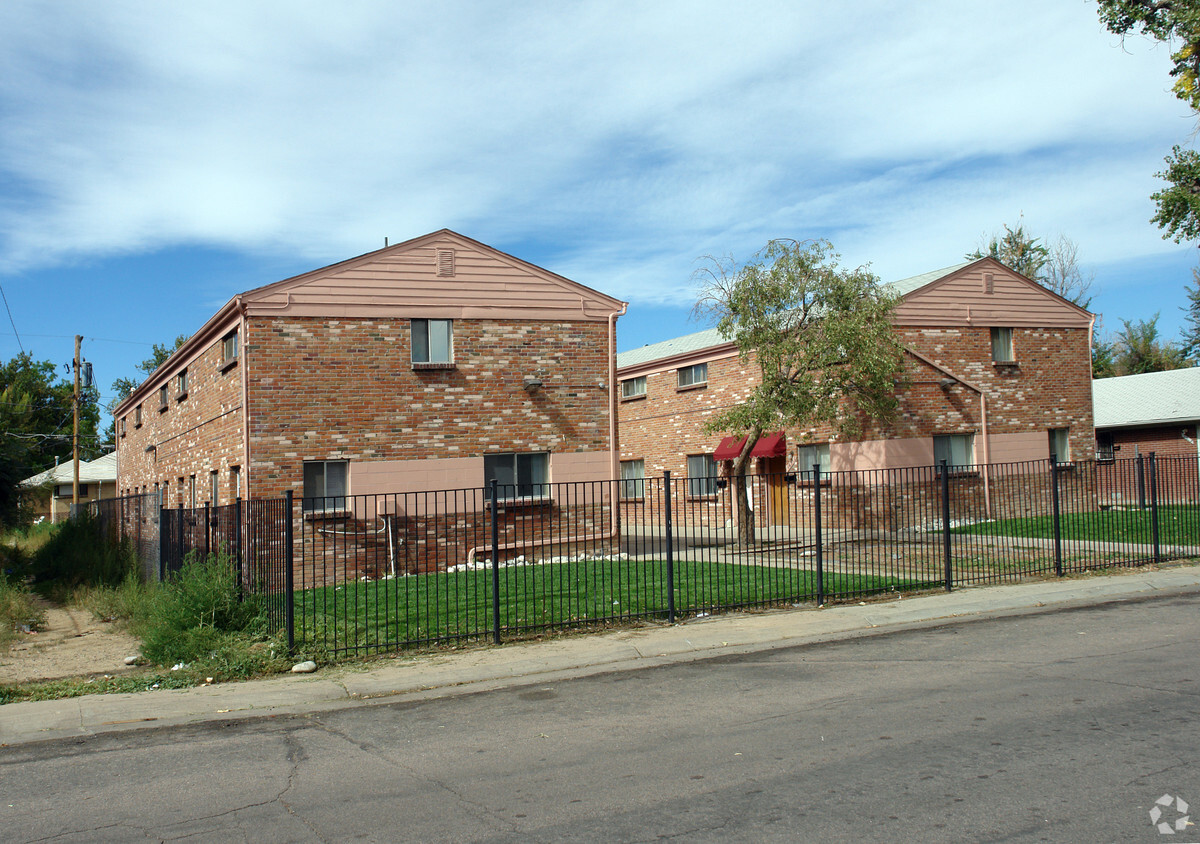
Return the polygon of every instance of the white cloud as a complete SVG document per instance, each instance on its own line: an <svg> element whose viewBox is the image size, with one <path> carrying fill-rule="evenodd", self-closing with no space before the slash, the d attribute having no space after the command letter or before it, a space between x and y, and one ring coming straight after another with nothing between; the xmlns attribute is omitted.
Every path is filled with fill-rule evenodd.
<svg viewBox="0 0 1200 844"><path fill-rule="evenodd" d="M708 252L745 257L771 236L829 236L852 264L869 261L887 278L955 262L987 232L1023 213L1032 230L1073 236L1088 261L1168 250L1148 222L1154 171L1172 142L1185 140L1192 124L1168 91L1166 52L1132 40L1125 50L1099 27L1092 4L959 2L830 4L824 3L455 3L418 7L384 2L156 4L6 2L0 18L0 271L45 266L83 256L131 253L182 242L331 261L446 225L491 242L549 242L555 270L634 301L685 302L694 258Z"/></svg>

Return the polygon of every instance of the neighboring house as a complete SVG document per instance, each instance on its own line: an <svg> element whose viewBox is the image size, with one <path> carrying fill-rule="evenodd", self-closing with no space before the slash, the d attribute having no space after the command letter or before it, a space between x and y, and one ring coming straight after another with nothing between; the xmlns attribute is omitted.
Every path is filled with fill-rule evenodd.
<svg viewBox="0 0 1200 844"><path fill-rule="evenodd" d="M526 494L539 483L609 479L615 472L615 323L624 303L451 231L443 230L234 296L115 410L121 492L159 492L167 507L228 504L237 498L271 498L291 490L306 513L340 509L341 496L483 487L494 477Z"/></svg>
<svg viewBox="0 0 1200 844"><path fill-rule="evenodd" d="M1200 437L1196 428L1200 420L1200 367L1094 380L1092 385L1095 420L1097 460L1115 461L1113 472L1103 491L1103 502L1114 504L1145 503L1146 489L1145 468L1139 484L1137 464L1125 461L1154 453L1159 458L1192 458L1187 460L1160 461L1161 470L1167 474L1162 485L1175 498L1195 500L1197 488L1197 462L1200 458Z"/></svg>
<svg viewBox="0 0 1200 844"><path fill-rule="evenodd" d="M25 495L30 501L35 518L40 517L56 522L69 516L73 500L74 461L64 463L22 481L21 486ZM114 497L117 489L117 456L115 451L94 460L80 463L79 480L79 499L81 503Z"/></svg>
<svg viewBox="0 0 1200 844"><path fill-rule="evenodd" d="M757 471L783 483L784 472L810 476L814 463L827 472L930 466L945 460L962 472L978 464L1044 460L1054 451L1062 462L1093 457L1090 352L1093 315L989 258L982 258L887 285L901 297L892 321L906 351L898 417L890 424L869 423L855 440L842 439L825 427L781 430L763 438L755 449ZM622 478L631 481L670 470L675 477L689 477L689 495L712 492L709 479L728 470L720 464L736 456L742 443L735 438L703 433L703 425L714 412L741 402L758 379L757 362L740 360L736 347L713 329L618 354Z"/></svg>

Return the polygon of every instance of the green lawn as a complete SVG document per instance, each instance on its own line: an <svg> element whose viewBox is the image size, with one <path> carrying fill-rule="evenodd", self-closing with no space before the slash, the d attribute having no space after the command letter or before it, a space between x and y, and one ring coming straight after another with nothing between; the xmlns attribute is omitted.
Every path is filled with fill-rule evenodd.
<svg viewBox="0 0 1200 844"><path fill-rule="evenodd" d="M401 645L488 634L492 628L491 571L431 574L367 582L354 582L295 593L297 643L334 650L387 649ZM667 613L666 564L660 561L591 561L513 567L500 569L500 622L510 636L515 631L624 620ZM675 569L675 604L679 615L715 608L813 600L816 592L815 573L805 570L720 563L681 562ZM935 582L829 573L825 577L825 595L849 597L897 591L909 592L941 585Z"/></svg>
<svg viewBox="0 0 1200 844"><path fill-rule="evenodd" d="M1153 541L1149 510L1108 510L1077 514L1062 514L1061 535L1064 540L1079 540L1149 544ZM1158 507L1160 542L1165 545L1200 545L1200 506L1170 505ZM1052 516L1033 517L1002 520L952 528L952 533L1019 537L1024 538L1053 538L1054 532Z"/></svg>

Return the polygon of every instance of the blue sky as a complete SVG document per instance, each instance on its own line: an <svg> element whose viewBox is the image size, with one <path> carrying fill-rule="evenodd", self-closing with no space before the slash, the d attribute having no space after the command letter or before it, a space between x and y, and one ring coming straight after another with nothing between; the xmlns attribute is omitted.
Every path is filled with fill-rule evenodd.
<svg viewBox="0 0 1200 844"><path fill-rule="evenodd" d="M886 281L957 263L991 233L1020 218L1036 235L1074 239L1106 327L1160 313L1168 337L1179 331L1184 288L1197 261L1195 245L1166 242L1150 222L1155 176L1172 144L1191 142L1196 120L1170 93L1168 49L1137 38L1122 42L1102 29L1090 1L984 2L794 2L519 3L257 2L181 4L7 1L0 5L0 277L22 345L40 358L66 363L78 332L104 394L158 343L194 330L238 292L447 226L631 303L618 328L621 350L703 328L688 320L697 260L707 254L746 259L772 237L829 238L849 265L867 264ZM19 342L0 315L0 357L16 354Z"/></svg>

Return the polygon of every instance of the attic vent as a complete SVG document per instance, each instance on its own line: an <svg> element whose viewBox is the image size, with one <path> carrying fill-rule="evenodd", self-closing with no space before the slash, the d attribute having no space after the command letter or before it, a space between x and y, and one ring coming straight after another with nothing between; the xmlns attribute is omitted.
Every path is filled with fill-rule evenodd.
<svg viewBox="0 0 1200 844"><path fill-rule="evenodd" d="M436 251L437 269L437 276L442 277L452 277L455 275L454 262L454 250L450 249L440 249Z"/></svg>
<svg viewBox="0 0 1200 844"><path fill-rule="evenodd" d="M994 287L993 283L994 277L990 272L983 275L982 291L984 294L991 295L994 291Z"/></svg>

